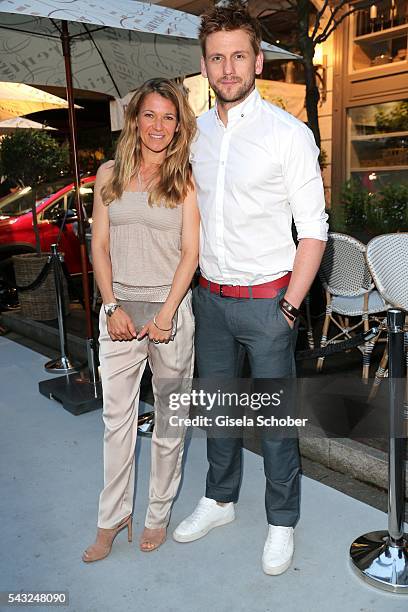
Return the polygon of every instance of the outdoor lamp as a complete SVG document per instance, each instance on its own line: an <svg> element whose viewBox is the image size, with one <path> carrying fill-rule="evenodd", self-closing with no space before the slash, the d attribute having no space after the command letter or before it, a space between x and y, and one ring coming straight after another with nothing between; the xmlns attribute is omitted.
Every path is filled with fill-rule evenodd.
<svg viewBox="0 0 408 612"><path fill-rule="evenodd" d="M315 46L314 52L313 63L315 68L315 72L317 79L317 84L319 89L320 97L322 103L326 101L327 97L327 55L323 54L323 47L320 43Z"/></svg>

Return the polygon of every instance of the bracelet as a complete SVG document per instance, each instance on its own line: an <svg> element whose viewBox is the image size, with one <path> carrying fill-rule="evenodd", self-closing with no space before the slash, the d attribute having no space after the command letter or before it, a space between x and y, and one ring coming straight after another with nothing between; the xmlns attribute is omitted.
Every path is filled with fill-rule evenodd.
<svg viewBox="0 0 408 612"><path fill-rule="evenodd" d="M282 298L279 303L280 308L285 311L285 313L295 318L293 320L299 316L299 309L296 308L286 300Z"/></svg>
<svg viewBox="0 0 408 612"><path fill-rule="evenodd" d="M173 327L173 325L171 328L167 329L160 328L157 324L156 319L156 315L154 315L153 319L153 323L158 330L165 332L172 331Z"/></svg>
<svg viewBox="0 0 408 612"><path fill-rule="evenodd" d="M296 320L296 317L295 317L283 308L281 308L282 313L290 320L293 322Z"/></svg>

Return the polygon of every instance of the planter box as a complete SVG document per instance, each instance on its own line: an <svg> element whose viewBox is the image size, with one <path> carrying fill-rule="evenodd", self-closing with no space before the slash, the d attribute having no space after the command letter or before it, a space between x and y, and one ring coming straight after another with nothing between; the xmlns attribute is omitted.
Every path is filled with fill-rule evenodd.
<svg viewBox="0 0 408 612"><path fill-rule="evenodd" d="M49 267L48 273L39 286L31 290L19 290L18 295L21 308L21 314L25 317L40 321L45 321L57 318L57 312L53 265ZM30 253L12 256L17 286L21 288L31 285L38 277L48 260L50 253ZM64 291L64 312L68 313L69 300L66 279L63 279Z"/></svg>

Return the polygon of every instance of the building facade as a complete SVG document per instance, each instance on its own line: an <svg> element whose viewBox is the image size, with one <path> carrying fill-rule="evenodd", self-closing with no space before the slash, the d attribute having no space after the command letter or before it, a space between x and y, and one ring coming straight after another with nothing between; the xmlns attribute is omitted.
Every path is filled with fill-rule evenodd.
<svg viewBox="0 0 408 612"><path fill-rule="evenodd" d="M408 184L408 1L387 0L373 4L370 8L359 11L344 21L335 32L331 44L331 65L329 73L331 107L331 154L330 181L334 203L345 180L352 178L372 193L388 184ZM322 127L324 133L326 117L322 116Z"/></svg>

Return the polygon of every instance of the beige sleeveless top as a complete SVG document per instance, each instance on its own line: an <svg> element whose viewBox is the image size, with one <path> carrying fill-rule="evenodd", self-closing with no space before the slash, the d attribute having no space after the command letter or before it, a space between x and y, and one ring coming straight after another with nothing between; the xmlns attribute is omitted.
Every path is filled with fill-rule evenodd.
<svg viewBox="0 0 408 612"><path fill-rule="evenodd" d="M148 205L148 194L144 192L135 192L125 191L120 199L112 201L109 205L110 237L110 253L112 268L113 291L116 298L120 300L127 300L157 302L164 302L170 290L175 271L180 261L181 251L182 205L172 208Z"/></svg>

